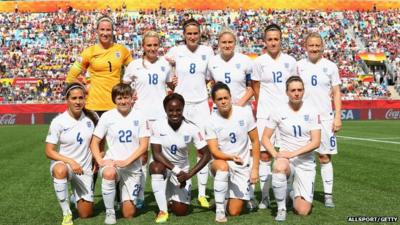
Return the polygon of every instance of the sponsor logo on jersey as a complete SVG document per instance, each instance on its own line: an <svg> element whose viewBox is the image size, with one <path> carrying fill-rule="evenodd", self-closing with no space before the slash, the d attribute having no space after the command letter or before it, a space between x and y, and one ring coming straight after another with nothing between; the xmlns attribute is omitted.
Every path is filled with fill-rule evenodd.
<svg viewBox="0 0 400 225"><path fill-rule="evenodd" d="M164 134L160 133L160 136L166 136L168 134Z"/></svg>
<svg viewBox="0 0 400 225"><path fill-rule="evenodd" d="M121 54L118 50L115 54L116 58L120 58L121 56Z"/></svg>
<svg viewBox="0 0 400 225"><path fill-rule="evenodd" d="M63 128L64 133L65 132L69 130L71 128Z"/></svg>
<svg viewBox="0 0 400 225"><path fill-rule="evenodd" d="M240 69L241 65L240 63L239 63L235 65L237 69Z"/></svg>
<svg viewBox="0 0 400 225"><path fill-rule="evenodd" d="M205 61L206 61L206 55L202 55L202 60Z"/></svg>
<svg viewBox="0 0 400 225"><path fill-rule="evenodd" d="M189 142L190 138L190 136L188 135L184 135L184 142L187 143Z"/></svg>
<svg viewBox="0 0 400 225"><path fill-rule="evenodd" d="M304 119L305 121L309 121L309 115L307 114L308 115L304 115Z"/></svg>
<svg viewBox="0 0 400 225"><path fill-rule="evenodd" d="M90 128L92 127L92 123L89 121L87 121L87 127Z"/></svg>
<svg viewBox="0 0 400 225"><path fill-rule="evenodd" d="M161 66L161 71L164 72L165 72L166 68L163 66Z"/></svg>
<svg viewBox="0 0 400 225"><path fill-rule="evenodd" d="M240 126L244 126L244 120L239 120L239 124Z"/></svg>
<svg viewBox="0 0 400 225"><path fill-rule="evenodd" d="M139 121L137 120L132 121L134 122L134 126L138 126L139 125Z"/></svg>

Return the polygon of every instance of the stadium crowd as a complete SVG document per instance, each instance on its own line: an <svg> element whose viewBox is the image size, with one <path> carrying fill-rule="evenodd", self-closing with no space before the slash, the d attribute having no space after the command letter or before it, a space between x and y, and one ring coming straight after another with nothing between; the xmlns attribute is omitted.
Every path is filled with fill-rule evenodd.
<svg viewBox="0 0 400 225"><path fill-rule="evenodd" d="M0 13L0 21L3 25L0 29L0 78L22 78L31 77L40 80L36 85L25 85L19 86L11 85L6 81L2 82L0 99L4 102L58 102L62 101L60 90L63 84L59 79L64 79L69 68L84 48L96 42L95 21L102 14L110 14L115 22L115 36L116 42L126 45L131 51L134 58L142 57L141 46L142 33L151 29L157 30L160 34L163 45L160 49L162 55L170 48L182 42L182 35L181 26L182 22L190 17L197 19L202 25L202 42L216 50L217 46L216 35L223 27L227 26L236 32L238 39L238 51L242 53L260 55L263 51L264 45L262 39L262 25L272 22L283 25L283 50L298 60L304 57L305 53L303 46L304 34L313 31L318 31L325 40L325 56L337 64L342 77L355 77L359 71L356 59L356 54L361 51L384 52L393 71L393 81L397 78L400 71L399 67L400 59L398 52L400 48L400 36L398 32L400 24L399 9L386 11L326 12L294 10L255 10L179 11L172 9L168 9L128 12L123 7L115 10L108 9L101 11L79 11L71 8L52 13ZM345 81L342 90L345 98L357 99L366 97L370 99L388 97L385 84L381 86L380 81L356 85L358 81Z"/></svg>

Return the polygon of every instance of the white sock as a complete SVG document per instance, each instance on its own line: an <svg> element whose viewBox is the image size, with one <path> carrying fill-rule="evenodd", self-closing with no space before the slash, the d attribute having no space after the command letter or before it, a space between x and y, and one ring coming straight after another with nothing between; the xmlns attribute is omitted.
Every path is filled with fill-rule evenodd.
<svg viewBox="0 0 400 225"><path fill-rule="evenodd" d="M269 202L269 191L270 187L271 171L271 163L269 160L268 162L262 161L260 160L259 170L260 184L260 188L262 193L262 197L261 200L267 199Z"/></svg>
<svg viewBox="0 0 400 225"><path fill-rule="evenodd" d="M142 170L141 180L140 180L142 188L141 188L139 192L138 199L144 200L144 189L146 188L147 172L148 172L147 169L147 164L141 166Z"/></svg>
<svg viewBox="0 0 400 225"><path fill-rule="evenodd" d="M108 180L103 178L102 181L102 195L104 203L106 210L114 210L114 203L116 192L116 184L115 180Z"/></svg>
<svg viewBox="0 0 400 225"><path fill-rule="evenodd" d="M164 180L164 176L161 174L152 174L151 177L151 183L154 196L160 211L168 212L168 209L166 195L166 180Z"/></svg>
<svg viewBox="0 0 400 225"><path fill-rule="evenodd" d="M255 184L250 184L249 189L249 194L250 200L255 199L254 192L255 188ZM250 168L252 168L253 164L253 158L254 157L250 156Z"/></svg>
<svg viewBox="0 0 400 225"><path fill-rule="evenodd" d="M68 195L68 185L67 180L66 178L62 179L53 178L53 182L55 191L56 192L56 196L61 207L64 216L65 215L72 214L71 210L70 209Z"/></svg>
<svg viewBox="0 0 400 225"><path fill-rule="evenodd" d="M209 163L208 163L197 173L198 185L198 197L202 197L206 196L206 188L208 177ZM197 158L197 161L201 160L199 159L201 158Z"/></svg>
<svg viewBox="0 0 400 225"><path fill-rule="evenodd" d="M330 162L326 164L321 164L321 175L323 183L324 191L325 194L329 194L330 195L332 194L333 186L333 167L331 162Z"/></svg>
<svg viewBox="0 0 400 225"><path fill-rule="evenodd" d="M277 204L278 210L281 209L287 210L286 209L286 205L287 185L287 179L285 174L279 173L273 173L272 176L272 186L275 197Z"/></svg>
<svg viewBox="0 0 400 225"><path fill-rule="evenodd" d="M217 171L215 176L214 179L214 193L216 208L216 210L221 211L225 211L225 205L224 207L225 197L228 190L228 171Z"/></svg>

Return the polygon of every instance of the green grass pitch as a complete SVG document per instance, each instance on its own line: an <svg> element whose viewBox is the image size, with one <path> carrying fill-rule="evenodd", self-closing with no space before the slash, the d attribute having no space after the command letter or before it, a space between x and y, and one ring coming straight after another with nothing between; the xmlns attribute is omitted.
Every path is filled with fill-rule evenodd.
<svg viewBox="0 0 400 225"><path fill-rule="evenodd" d="M323 197L321 181L318 166L316 182L313 213L305 218L297 216L290 211L286 222L279 224L348 224L347 216L400 216L400 197L399 193L400 177L399 173L400 161L400 121L345 121L338 138L339 154L334 157L335 180L334 185L334 199L337 207L329 210L323 206ZM49 172L49 161L44 154L44 142L48 127L46 124L39 126L0 126L0 133L0 224L8 225L13 224L60 224L62 220L61 210L57 202ZM193 198L190 216L182 217L171 216L167 224L215 224L214 219L215 215L212 211L199 208L196 200L197 194L197 188L196 179L193 179ZM148 178L145 195L146 208L140 211L134 219L121 219L117 211L117 224L154 224L154 220L157 209ZM277 210L274 203L272 209L262 210L255 212L246 212L241 217L228 217L228 224L277 224L273 219ZM97 182L95 197L95 210L93 218L82 220L75 217L74 224L103 224L105 213L100 191L100 182ZM207 194L212 195L212 182L209 180ZM365 140L348 139L348 137L369 139ZM258 187L256 193L259 199L260 195ZM194 158L192 153L192 162Z"/></svg>

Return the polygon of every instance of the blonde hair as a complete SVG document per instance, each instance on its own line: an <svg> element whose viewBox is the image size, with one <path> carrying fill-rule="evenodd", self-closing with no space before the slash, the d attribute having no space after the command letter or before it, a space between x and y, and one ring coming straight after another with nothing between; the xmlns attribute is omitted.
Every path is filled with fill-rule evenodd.
<svg viewBox="0 0 400 225"><path fill-rule="evenodd" d="M159 34L156 31L150 30L146 32L145 32L142 39L142 46L144 46L145 40L146 38L153 37L157 38L160 45L160 38ZM142 64L145 69L146 67L144 63L145 52L143 50L142 59Z"/></svg>
<svg viewBox="0 0 400 225"><path fill-rule="evenodd" d="M113 31L114 29L114 24L112 19L108 16L104 16L100 17L97 21L97 25L96 28L98 29L99 26L101 22L106 21L111 23L112 29Z"/></svg>
<svg viewBox="0 0 400 225"><path fill-rule="evenodd" d="M319 38L321 41L322 47L324 47L324 41L321 35L317 32L313 32L309 33L305 39L305 45L307 45L308 40L311 38Z"/></svg>
<svg viewBox="0 0 400 225"><path fill-rule="evenodd" d="M218 42L222 36L226 34L229 34L234 38L235 44L237 40L236 37L235 33L230 29L228 28L223 28L219 34L218 35Z"/></svg>

